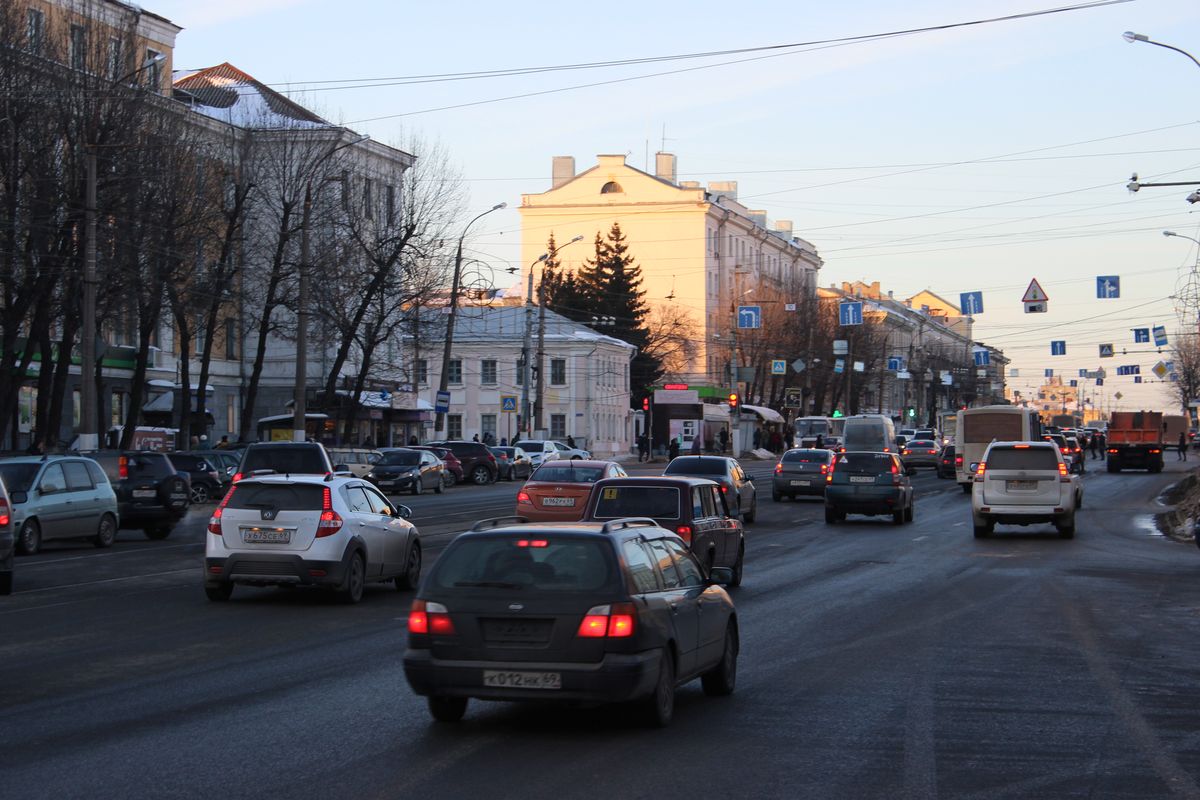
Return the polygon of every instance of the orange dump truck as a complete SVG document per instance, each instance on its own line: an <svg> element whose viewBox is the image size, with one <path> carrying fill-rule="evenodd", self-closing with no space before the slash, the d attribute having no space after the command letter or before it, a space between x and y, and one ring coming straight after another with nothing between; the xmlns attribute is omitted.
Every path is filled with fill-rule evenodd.
<svg viewBox="0 0 1200 800"><path fill-rule="evenodd" d="M1126 468L1145 469L1151 472L1160 472L1163 467L1163 413L1140 411L1136 412L1112 412L1106 436L1106 459L1108 472L1118 472Z"/></svg>

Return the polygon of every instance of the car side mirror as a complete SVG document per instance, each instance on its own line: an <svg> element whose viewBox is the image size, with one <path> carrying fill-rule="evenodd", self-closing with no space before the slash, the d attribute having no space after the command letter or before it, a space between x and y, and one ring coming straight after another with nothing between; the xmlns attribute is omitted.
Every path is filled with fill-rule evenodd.
<svg viewBox="0 0 1200 800"><path fill-rule="evenodd" d="M13 504L21 504L28 501L28 493L25 491L15 491L10 494L10 499Z"/></svg>
<svg viewBox="0 0 1200 800"><path fill-rule="evenodd" d="M396 507L396 511L399 517L406 520L410 519L413 513L411 508L402 504L398 504Z"/></svg>
<svg viewBox="0 0 1200 800"><path fill-rule="evenodd" d="M708 585L715 585L726 586L732 583L734 576L733 569L729 567L713 567L709 572Z"/></svg>

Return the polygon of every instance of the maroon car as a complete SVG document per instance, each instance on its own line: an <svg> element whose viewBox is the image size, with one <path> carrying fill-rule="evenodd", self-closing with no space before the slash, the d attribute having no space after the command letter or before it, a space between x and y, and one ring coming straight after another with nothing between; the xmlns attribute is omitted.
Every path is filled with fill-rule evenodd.
<svg viewBox="0 0 1200 800"><path fill-rule="evenodd" d="M435 446L413 445L408 449L426 450L432 452L440 458L446 465L444 476L447 486L452 486L463 481L464 477L463 465L454 453L447 448Z"/></svg>

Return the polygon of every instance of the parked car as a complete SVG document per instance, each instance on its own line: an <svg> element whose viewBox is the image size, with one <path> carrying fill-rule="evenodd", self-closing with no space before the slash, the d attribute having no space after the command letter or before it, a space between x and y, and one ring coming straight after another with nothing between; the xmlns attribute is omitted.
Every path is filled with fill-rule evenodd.
<svg viewBox="0 0 1200 800"><path fill-rule="evenodd" d="M513 447L490 447L497 460L499 479L510 481L529 478L534 468L528 455L521 446Z"/></svg>
<svg viewBox="0 0 1200 800"><path fill-rule="evenodd" d="M227 601L238 584L255 585L319 586L332 589L343 603L356 603L362 599L365 583L391 581L400 590L416 587L420 575L422 554L418 529L408 521L410 509L391 503L372 485L355 477L276 474L242 478L231 490L211 516L206 535L204 579L205 593L211 601Z"/></svg>
<svg viewBox="0 0 1200 800"><path fill-rule="evenodd" d="M800 495L823 497L827 473L832 463L834 454L831 450L810 448L795 448L784 452L775 467L772 486L772 499L779 503L785 496L794 499Z"/></svg>
<svg viewBox="0 0 1200 800"><path fill-rule="evenodd" d="M554 440L520 439L517 443L526 453L530 457L533 467L539 466L544 460L581 459L592 459L590 451L579 448L573 448L564 443Z"/></svg>
<svg viewBox="0 0 1200 800"><path fill-rule="evenodd" d="M987 448L974 476L972 488L972 519L975 538L983 538L992 535L996 524L1026 525L1051 522L1063 538L1073 538L1075 531L1075 516L1083 501L1083 484L1078 475L1072 474L1062 453L1055 442L1047 441L1020 442L993 442Z"/></svg>
<svg viewBox="0 0 1200 800"><path fill-rule="evenodd" d="M16 549L25 554L36 554L44 542L55 539L88 538L98 547L110 547L115 540L119 525L117 496L100 466L90 458L75 456L25 456L0 460L0 476L8 490L8 499L11 504L9 525L16 531Z"/></svg>
<svg viewBox="0 0 1200 800"><path fill-rule="evenodd" d="M103 451L90 455L103 470L116 493L120 529L141 529L148 539L160 540L169 536L175 526L185 515L190 503L190 480L187 474L177 471L165 453L148 451Z"/></svg>
<svg viewBox="0 0 1200 800"><path fill-rule="evenodd" d="M604 522L625 517L641 517L653 519L657 524L674 532L707 567L730 567L734 572L728 585L739 586L742 580L745 552L745 537L743 524L731 514L726 497L715 482L707 479L681 476L630 477L600 480L592 487L584 520Z"/></svg>
<svg viewBox="0 0 1200 800"><path fill-rule="evenodd" d="M445 465L443 476L445 486L449 487L464 481L465 476L462 464L455 454L447 448L441 447L412 445L409 449L426 450L435 454Z"/></svg>
<svg viewBox="0 0 1200 800"><path fill-rule="evenodd" d="M13 587L13 577L16 545L13 522L13 510L3 477L0 474L0 596L11 594Z"/></svg>
<svg viewBox="0 0 1200 800"><path fill-rule="evenodd" d="M173 452L166 454L177 471L188 475L190 482L190 501L194 504L203 504L215 499L220 500L227 488L227 482L223 473L205 456L190 452Z"/></svg>
<svg viewBox="0 0 1200 800"><path fill-rule="evenodd" d="M330 475L334 473L335 466L323 445L318 442L285 442L254 442L245 449L237 472L234 477L234 482L257 474L273 473L289 475Z"/></svg>
<svg viewBox="0 0 1200 800"><path fill-rule="evenodd" d="M531 521L569 521L582 519L592 487L598 480L626 476L626 472L615 461L566 460L544 461L534 472L518 493L515 514Z"/></svg>
<svg viewBox="0 0 1200 800"><path fill-rule="evenodd" d="M381 450L361 448L326 448L330 458L335 465L345 465L355 477L365 478L379 460L381 455Z"/></svg>
<svg viewBox="0 0 1200 800"><path fill-rule="evenodd" d="M227 449L201 450L190 450L189 453L202 456L210 462L221 473L225 491L231 485L242 457L242 450Z"/></svg>
<svg viewBox="0 0 1200 800"><path fill-rule="evenodd" d="M872 516L891 515L893 523L898 525L912 521L914 517L914 494L909 476L915 472L915 468L905 466L897 455L891 453L853 451L838 454L828 475L825 493L825 521L829 524L842 523L850 513Z"/></svg>
<svg viewBox="0 0 1200 800"><path fill-rule="evenodd" d="M663 475L673 475L703 477L716 482L727 496L731 510L748 523L753 523L756 517L757 503L757 492L753 481L744 471L736 459L723 456L699 455L685 455L674 458L664 470Z"/></svg>
<svg viewBox="0 0 1200 800"><path fill-rule="evenodd" d="M900 451L901 458L906 467L927 467L936 469L939 455L939 447L934 439L918 439L909 440Z"/></svg>
<svg viewBox="0 0 1200 800"><path fill-rule="evenodd" d="M937 474L938 478L945 478L954 479L956 476L956 472L962 460L962 456L957 454L955 444L948 444L943 446L938 457L937 470Z"/></svg>
<svg viewBox="0 0 1200 800"><path fill-rule="evenodd" d="M493 482L497 479L498 470L495 457L487 446L480 442L458 441L442 441L429 443L434 446L443 447L454 453L462 464L462 468L466 479L477 485L483 485Z"/></svg>
<svg viewBox="0 0 1200 800"><path fill-rule="evenodd" d="M407 491L419 496L425 489L430 489L439 494L443 492L445 485L443 474L445 469L444 463L432 452L408 448L390 448L380 451L380 457L365 477L387 495Z"/></svg>
<svg viewBox="0 0 1200 800"><path fill-rule="evenodd" d="M678 537L643 518L602 523L478 525L449 544L421 586L408 617L409 640L404 657L405 676L415 693L427 697L431 717L440 722L460 721L471 698L503 701L636 702L646 723L662 727L672 720L676 687L699 677L706 695L729 695L735 690L739 634L734 604L721 585L732 580L729 568L706 571Z"/></svg>

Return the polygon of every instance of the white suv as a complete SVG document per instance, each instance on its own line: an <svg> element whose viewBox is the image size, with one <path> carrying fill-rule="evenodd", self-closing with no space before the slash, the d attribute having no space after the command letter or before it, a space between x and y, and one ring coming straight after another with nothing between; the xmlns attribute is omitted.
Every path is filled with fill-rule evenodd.
<svg viewBox="0 0 1200 800"><path fill-rule="evenodd" d="M406 520L412 513L407 507L390 503L375 487L354 477L291 475L270 475L243 479L234 485L210 518L206 540L204 584L209 600L228 601L236 584L321 586L332 589L343 602L358 603L367 582L394 581L397 589L415 588L421 572L421 545L417 528Z"/></svg>
<svg viewBox="0 0 1200 800"><path fill-rule="evenodd" d="M1071 473L1057 444L1051 441L991 442L976 470L972 490L972 513L975 538L990 536L996 523L1024 525L1050 522L1055 526L1062 538L1073 538L1075 531L1075 513L1082 505L1083 486L1079 476Z"/></svg>

